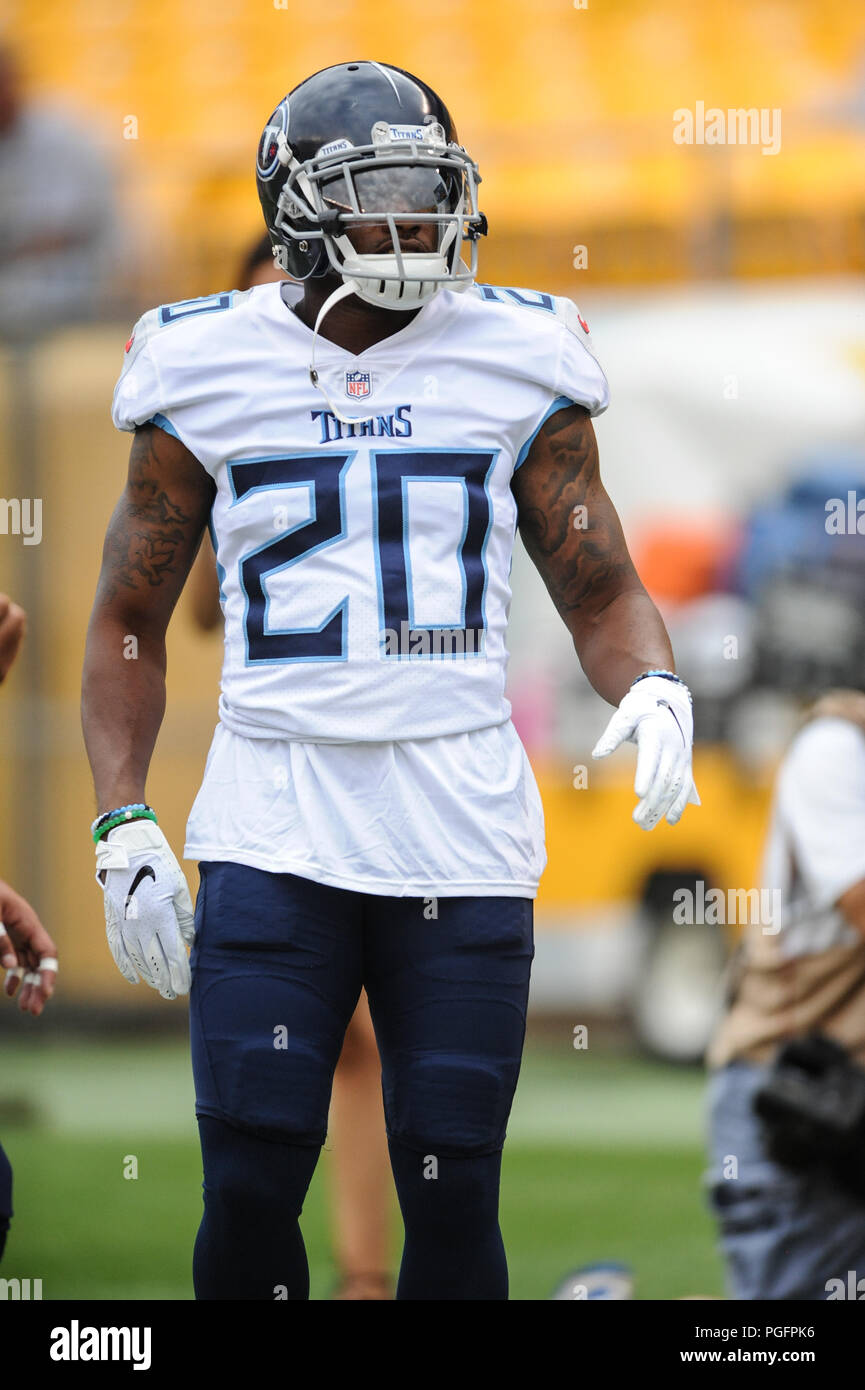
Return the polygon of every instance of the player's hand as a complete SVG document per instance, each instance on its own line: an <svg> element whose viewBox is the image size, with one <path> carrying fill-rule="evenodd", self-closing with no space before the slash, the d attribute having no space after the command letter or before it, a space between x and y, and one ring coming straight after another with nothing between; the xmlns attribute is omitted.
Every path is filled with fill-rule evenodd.
<svg viewBox="0 0 865 1390"><path fill-rule="evenodd" d="M193 909L185 877L162 831L149 819L140 819L117 827L96 844L97 880L103 888L108 942L117 966L126 979L137 984L139 976L167 1000L190 991L190 971L186 946L191 946L194 938Z"/></svg>
<svg viewBox="0 0 865 1390"><path fill-rule="evenodd" d="M5 990L6 996L13 997L21 984L18 1002L21 1010L38 1018L54 991L57 969L57 948L32 907L5 882L0 881L0 964L6 971Z"/></svg>
<svg viewBox="0 0 865 1390"><path fill-rule="evenodd" d="M690 692L684 684L658 676L649 676L636 682L623 699L593 751L593 758L604 758L626 741L637 743L638 753L634 790L639 801L632 818L643 830L652 830L664 815L671 826L678 822L688 803L700 804L692 774L693 717Z"/></svg>
<svg viewBox="0 0 865 1390"><path fill-rule="evenodd" d="M4 680L17 656L26 630L26 615L23 609L9 599L7 595L0 593L0 683Z"/></svg>

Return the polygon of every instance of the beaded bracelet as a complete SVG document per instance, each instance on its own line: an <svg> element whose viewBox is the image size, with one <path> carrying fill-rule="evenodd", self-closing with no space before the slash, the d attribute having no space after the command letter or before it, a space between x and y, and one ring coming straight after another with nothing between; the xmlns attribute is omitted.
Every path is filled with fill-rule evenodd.
<svg viewBox="0 0 865 1390"><path fill-rule="evenodd" d="M685 682L676 674L667 670L653 669L643 673L632 682L632 688L640 681L650 677L660 677L682 685L687 689Z"/></svg>
<svg viewBox="0 0 865 1390"><path fill-rule="evenodd" d="M133 803L107 812L96 818L91 825L91 834L95 844L111 830L119 825L142 819L146 819L158 824L157 817L152 807L144 803Z"/></svg>
<svg viewBox="0 0 865 1390"><path fill-rule="evenodd" d="M93 832L111 818L133 812L146 811L150 811L153 809L146 803L130 803L108 811L103 813L94 820L91 825L91 832Z"/></svg>

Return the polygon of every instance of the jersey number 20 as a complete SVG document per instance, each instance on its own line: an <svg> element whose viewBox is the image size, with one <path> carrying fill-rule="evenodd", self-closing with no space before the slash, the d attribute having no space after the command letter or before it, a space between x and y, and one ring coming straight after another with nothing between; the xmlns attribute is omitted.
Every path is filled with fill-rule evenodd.
<svg viewBox="0 0 865 1390"><path fill-rule="evenodd" d="M460 625L436 624L463 639L455 651L470 654L484 650L486 571L484 555L491 519L488 479L496 455L490 451L410 450L370 450L382 656L392 655L384 635L412 633L415 627L408 545L407 482L436 480L458 482L464 489L464 527L456 549L462 583L462 608ZM355 453L305 455L228 463L228 470L236 505L253 492L305 487L311 491L311 517L241 559L240 578L246 597L246 636L249 662L277 663L347 659L348 594L314 629L268 630L266 576L288 568L346 537L344 477Z"/></svg>

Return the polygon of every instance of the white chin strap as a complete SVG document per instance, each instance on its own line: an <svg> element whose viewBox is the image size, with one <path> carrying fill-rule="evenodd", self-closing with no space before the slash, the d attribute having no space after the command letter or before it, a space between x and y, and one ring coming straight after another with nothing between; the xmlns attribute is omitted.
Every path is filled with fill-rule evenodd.
<svg viewBox="0 0 865 1390"><path fill-rule="evenodd" d="M311 382L323 395L331 412L342 424L362 423L376 417L378 412L353 416L345 414L332 400L315 367L315 347L321 324L325 316L338 302L352 294L373 305L399 310L418 308L428 303L443 286L442 281L447 272L446 259L441 253L401 253L405 269L418 276L409 280L380 278L386 274L392 276L400 271L394 254L376 255L354 254L344 258L342 270L343 282L323 303L315 320L309 373ZM425 272L438 279L422 280L421 276ZM470 287L453 285L453 289Z"/></svg>
<svg viewBox="0 0 865 1390"><path fill-rule="evenodd" d="M335 304L357 291L353 283L345 282L329 295L321 306L314 325L309 373L311 383L321 392L332 414L341 422L347 424L360 423L373 418L373 415L349 416L345 414L334 404L315 367L315 348L320 326L325 316Z"/></svg>

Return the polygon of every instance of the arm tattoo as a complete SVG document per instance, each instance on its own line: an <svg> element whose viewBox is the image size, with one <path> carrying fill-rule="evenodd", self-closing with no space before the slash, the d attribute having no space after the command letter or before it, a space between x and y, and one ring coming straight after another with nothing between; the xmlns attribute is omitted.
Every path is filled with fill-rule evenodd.
<svg viewBox="0 0 865 1390"><path fill-rule="evenodd" d="M159 587L178 572L178 561L187 561L204 523L204 513L198 519L188 510L185 498L183 507L164 489L164 475L171 470L164 456L165 441L159 429L138 430L132 445L126 489L111 520L106 539L103 573L106 599L111 601L121 589L136 590Z"/></svg>
<svg viewBox="0 0 865 1390"><path fill-rule="evenodd" d="M600 479L596 442L590 418L582 407L574 406L560 410L542 427L525 462L513 477L512 487L517 503L520 534L562 617L568 624L592 617L622 592L642 588L631 561L617 515Z"/></svg>

